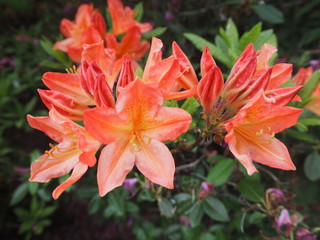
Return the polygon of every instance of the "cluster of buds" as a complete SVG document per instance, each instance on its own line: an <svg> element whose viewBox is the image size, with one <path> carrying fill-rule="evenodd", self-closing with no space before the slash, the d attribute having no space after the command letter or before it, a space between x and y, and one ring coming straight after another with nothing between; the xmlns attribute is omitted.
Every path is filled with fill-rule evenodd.
<svg viewBox="0 0 320 240"><path fill-rule="evenodd" d="M65 51L80 66L68 69L67 73L46 72L41 79L50 90L39 90L40 97L49 110L49 117L35 117L28 115L28 121L31 126L44 132L58 144L49 144L51 149L31 164L31 181L46 182L53 178L60 177L72 171L70 177L52 192L55 199L69 186L77 181L88 169L96 164L96 153L102 147L98 163L97 178L100 196L103 196L116 187L120 186L134 166L152 182L168 188L173 188L174 182L175 163L172 154L163 142L176 140L182 133L187 131L192 120L191 114L180 108L163 106L164 100L180 100L195 96L203 108L203 117L206 123L205 134L212 134L218 143L226 142L234 155L246 169L250 175L257 171L252 161L285 170L296 169L285 145L275 138L275 134L295 124L302 110L286 106L290 101L294 99L301 86L281 87L291 76L292 64L277 64L271 67L268 62L277 49L265 43L260 51L255 51L253 45L249 44L236 62L225 83L219 68L210 54L209 49L205 48L200 61L201 79L199 80L188 58L176 43L172 43L172 55L163 59L161 49L163 45L161 39L153 38L149 55L142 74L137 75L139 66L136 61L144 55L150 43L140 41L141 33L152 29L149 23L142 24L135 21L133 12L129 7L124 8L120 0L107 0L113 23L112 33L106 33L103 18L91 5L84 5L79 8L75 23L66 20L62 20L61 29L67 39L57 43L54 47ZM116 36L125 33L121 43L117 43ZM199 195L203 196L213 190L209 188Z"/></svg>

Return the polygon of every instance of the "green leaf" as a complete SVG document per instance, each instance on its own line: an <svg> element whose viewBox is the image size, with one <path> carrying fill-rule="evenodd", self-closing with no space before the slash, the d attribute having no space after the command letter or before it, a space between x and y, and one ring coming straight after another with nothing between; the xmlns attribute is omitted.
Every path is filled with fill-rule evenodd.
<svg viewBox="0 0 320 240"><path fill-rule="evenodd" d="M23 183L16 188L11 198L10 205L11 206L15 205L21 201L27 194L28 190L28 183L26 182L24 183Z"/></svg>
<svg viewBox="0 0 320 240"><path fill-rule="evenodd" d="M139 3L135 5L133 9L135 17L135 20L139 22L140 22L143 16L144 9L143 8L143 2L139 2Z"/></svg>
<svg viewBox="0 0 320 240"><path fill-rule="evenodd" d="M285 133L294 138L300 140L312 143L314 144L316 142L316 138L312 136L308 133L298 131L291 129L287 129L286 128Z"/></svg>
<svg viewBox="0 0 320 240"><path fill-rule="evenodd" d="M239 36L238 31L236 26L231 18L229 18L227 22L226 29L226 34L231 44L231 46L234 45L238 44L239 38Z"/></svg>
<svg viewBox="0 0 320 240"><path fill-rule="evenodd" d="M187 99L186 99L182 106L180 107L190 113L191 115L194 114L199 107L200 105L196 98L195 97L191 97Z"/></svg>
<svg viewBox="0 0 320 240"><path fill-rule="evenodd" d="M255 202L260 202L263 200L264 196L264 191L262 186L259 181L255 181L251 179L245 178L240 181L238 185L238 189L243 196L249 200Z"/></svg>
<svg viewBox="0 0 320 240"><path fill-rule="evenodd" d="M300 91L299 94L302 99L303 100L307 99L311 94L319 83L320 81L320 70L316 70L318 71L313 72L312 77L311 75L310 79ZM299 105L299 107L303 107L301 106Z"/></svg>
<svg viewBox="0 0 320 240"><path fill-rule="evenodd" d="M92 198L91 199L88 206L88 212L90 215L95 213L99 210L101 203L101 199L102 199L99 194L97 194Z"/></svg>
<svg viewBox="0 0 320 240"><path fill-rule="evenodd" d="M142 39L143 39L147 40L152 38L153 37L157 37L162 35L167 29L167 27L158 27L148 32L142 34Z"/></svg>
<svg viewBox="0 0 320 240"><path fill-rule="evenodd" d="M165 100L164 102L164 106L169 107L179 107L178 104L178 102L174 100Z"/></svg>
<svg viewBox="0 0 320 240"><path fill-rule="evenodd" d="M259 36L254 42L255 50L257 50L257 51L261 48L263 44L267 43L271 38L273 34L273 30L271 29L263 31L262 31Z"/></svg>
<svg viewBox="0 0 320 240"><path fill-rule="evenodd" d="M158 206L160 210L161 214L167 217L172 217L174 214L175 210L171 202L167 199L166 199L163 198L158 200Z"/></svg>
<svg viewBox="0 0 320 240"><path fill-rule="evenodd" d="M139 211L139 206L133 202L129 201L126 201L125 203L125 207L128 212L133 213L138 213Z"/></svg>
<svg viewBox="0 0 320 240"><path fill-rule="evenodd" d="M304 119L300 119L299 122L307 126L320 126L320 119L318 118L302 118Z"/></svg>
<svg viewBox="0 0 320 240"><path fill-rule="evenodd" d="M65 67L66 67L70 66L71 62L70 61L67 57L67 55L63 52L59 50L55 50L53 49L53 45L51 41L47 38L46 37L42 37L41 41L40 39L40 44L47 53L51 56L52 56L60 62Z"/></svg>
<svg viewBox="0 0 320 240"><path fill-rule="evenodd" d="M254 212L254 213L250 215L249 220L249 224L257 224L262 221L262 220L266 218L266 214L265 214L258 212Z"/></svg>
<svg viewBox="0 0 320 240"><path fill-rule="evenodd" d="M194 227L198 225L200 223L204 213L204 210L202 205L202 201L199 201L195 203L190 211L189 215L190 219L190 223L192 227Z"/></svg>
<svg viewBox="0 0 320 240"><path fill-rule="evenodd" d="M183 35L194 44L197 49L202 52L205 46L208 46L210 50L210 52L213 57L221 62L231 69L233 65L233 63L232 61L226 53L225 53L219 48L212 43L201 37L195 34L191 33L184 33Z"/></svg>
<svg viewBox="0 0 320 240"><path fill-rule="evenodd" d="M41 211L41 216L42 218L46 217L50 215L56 210L56 206L49 206L51 207L47 207Z"/></svg>
<svg viewBox="0 0 320 240"><path fill-rule="evenodd" d="M209 196L209 197L204 198L203 203L203 207L205 212L213 219L217 221L224 222L229 221L229 218L228 213L223 203L219 200L213 197Z"/></svg>
<svg viewBox="0 0 320 240"><path fill-rule="evenodd" d="M272 5L266 4L262 4L260 5L255 5L253 8L254 11L261 19L274 24L279 24L284 22L284 16L282 12L278 9Z"/></svg>
<svg viewBox="0 0 320 240"><path fill-rule="evenodd" d="M178 203L180 203L184 201L186 201L190 199L191 199L191 195L188 193L179 193L174 196L174 200Z"/></svg>
<svg viewBox="0 0 320 240"><path fill-rule="evenodd" d="M39 187L39 183L37 182L28 182L28 189L30 194L33 195L36 193Z"/></svg>
<svg viewBox="0 0 320 240"><path fill-rule="evenodd" d="M254 43L258 38L261 32L262 23L261 22L257 24L247 32L244 33L241 38L239 42L240 49L243 50L244 50L246 46L250 43Z"/></svg>
<svg viewBox="0 0 320 240"><path fill-rule="evenodd" d="M305 174L309 180L314 181L319 180L320 178L320 155L318 154L319 153L315 151L308 155L304 163L304 170Z"/></svg>
<svg viewBox="0 0 320 240"><path fill-rule="evenodd" d="M231 174L233 171L235 165L235 161L233 159L229 158L223 158L225 159L220 159L215 165L209 172L207 177L207 181L214 184L216 186L220 186L224 184L229 178Z"/></svg>

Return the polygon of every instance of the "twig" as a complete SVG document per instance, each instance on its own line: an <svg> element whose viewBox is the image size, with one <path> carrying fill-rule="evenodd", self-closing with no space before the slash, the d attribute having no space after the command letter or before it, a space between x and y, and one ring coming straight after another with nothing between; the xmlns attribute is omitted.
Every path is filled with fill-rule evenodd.
<svg viewBox="0 0 320 240"><path fill-rule="evenodd" d="M197 165L203 158L204 157L201 157L199 158L194 161L190 163L186 164L176 167L176 172L180 171L184 169L191 168Z"/></svg>

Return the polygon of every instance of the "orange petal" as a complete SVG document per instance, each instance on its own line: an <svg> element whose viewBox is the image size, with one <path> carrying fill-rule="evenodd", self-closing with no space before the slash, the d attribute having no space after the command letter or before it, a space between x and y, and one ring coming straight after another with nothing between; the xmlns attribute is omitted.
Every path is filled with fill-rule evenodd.
<svg viewBox="0 0 320 240"><path fill-rule="evenodd" d="M132 169L134 165L135 158L135 154L131 152L130 147L128 147L129 139L122 139L124 140L119 140L108 145L103 149L100 155L100 159L99 159L97 176L99 191L100 196L103 196L115 188L122 185L127 175Z"/></svg>
<svg viewBox="0 0 320 240"><path fill-rule="evenodd" d="M175 168L174 160L171 153L166 145L156 140L152 140L148 143L141 143L141 151L135 153L136 155L136 165L140 172L145 176L151 181L155 183L170 189L174 188L173 181L174 176Z"/></svg>
<svg viewBox="0 0 320 240"><path fill-rule="evenodd" d="M79 180L84 174L87 171L88 167L87 165L81 163L77 163L74 168L70 177L62 183L53 191L52 195L54 199L58 199L61 194L70 186Z"/></svg>
<svg viewBox="0 0 320 240"><path fill-rule="evenodd" d="M67 19L62 19L60 26L60 30L63 35L68 38L72 37L72 32L75 27L76 27L74 23Z"/></svg>
<svg viewBox="0 0 320 240"><path fill-rule="evenodd" d="M52 90L57 91L68 96L85 105L95 105L94 101L88 97L82 89L80 85L80 83L79 74L67 73L63 73L47 72L43 75L42 80L47 87Z"/></svg>
<svg viewBox="0 0 320 240"><path fill-rule="evenodd" d="M136 80L128 85L124 88L120 90L116 105L117 112L123 114L123 118L130 118L133 123L141 122L143 119L150 118L152 119L156 113L163 102L163 97L161 91L157 87L157 85L145 83L140 78L136 78Z"/></svg>
<svg viewBox="0 0 320 240"><path fill-rule="evenodd" d="M235 156L245 168L246 169L248 174L251 175L256 172L258 172L254 165L253 166L252 160L249 149L247 147L247 142L239 136L237 137L233 135L234 136L227 136L229 137L225 139L228 144L228 146L233 155Z"/></svg>
<svg viewBox="0 0 320 240"><path fill-rule="evenodd" d="M167 107L161 107L154 118L151 120L143 131L146 136L157 140L162 142L169 140L174 140L180 136L183 133L187 131L192 120L192 118L190 114L184 110L179 108Z"/></svg>
<svg viewBox="0 0 320 240"><path fill-rule="evenodd" d="M151 48L149 52L149 55L145 66L143 75L142 79L143 81L147 81L147 79L149 79L150 68L158 63L162 60L162 53L161 49L163 46L162 42L160 39L153 37L152 39Z"/></svg>
<svg viewBox="0 0 320 240"><path fill-rule="evenodd" d="M31 127L39 130L44 132L45 133L52 139L57 142L62 142L64 138L64 134L66 134L66 132L64 128L59 124L53 120L49 117L34 117L30 115L27 115L27 120L29 124Z"/></svg>
<svg viewBox="0 0 320 240"><path fill-rule="evenodd" d="M292 70L292 64L280 63L282 64L277 64L272 67L272 73L270 79L269 84L266 89L269 90L277 88L280 88L282 84L286 82L291 78Z"/></svg>
<svg viewBox="0 0 320 240"><path fill-rule="evenodd" d="M43 182L47 182L51 179L65 175L70 172L79 161L79 156L82 152L78 149L76 149L68 143L62 143L57 145L60 150L56 149L50 150L50 154L44 154L38 159L31 164L31 172L30 181Z"/></svg>
<svg viewBox="0 0 320 240"><path fill-rule="evenodd" d="M114 108L96 108L88 110L84 113L84 118L85 128L97 139L104 144L108 144L120 138L127 136L130 130L130 126L124 120L119 117Z"/></svg>
<svg viewBox="0 0 320 240"><path fill-rule="evenodd" d="M257 71L258 71L262 69L267 68L269 67L269 63L268 63L270 59L274 54L276 51L277 53L277 48L267 43L262 46L260 51L257 54Z"/></svg>
<svg viewBox="0 0 320 240"><path fill-rule="evenodd" d="M312 67L307 67L309 68L300 68L298 72L294 77L292 80L292 82L296 85L304 85L310 78L312 74Z"/></svg>
<svg viewBox="0 0 320 240"><path fill-rule="evenodd" d="M54 107L59 113L75 121L83 121L83 115L84 111L89 108L87 106L82 104L67 96L56 91L38 89L39 94L43 102L51 111L52 107Z"/></svg>

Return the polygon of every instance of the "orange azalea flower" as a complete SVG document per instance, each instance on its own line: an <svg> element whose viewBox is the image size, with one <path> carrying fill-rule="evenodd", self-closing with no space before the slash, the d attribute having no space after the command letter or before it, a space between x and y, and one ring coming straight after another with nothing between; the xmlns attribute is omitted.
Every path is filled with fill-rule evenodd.
<svg viewBox="0 0 320 240"><path fill-rule="evenodd" d="M116 59L120 58L124 55L128 55L129 58L133 60L139 60L146 54L150 47L150 46L149 42L145 40L145 41L140 42L141 38L141 34L139 28L137 27L131 27L126 33L126 34L122 39L120 43L117 40L116 36L112 34L107 34L106 39L107 45L109 49L113 49L115 51Z"/></svg>
<svg viewBox="0 0 320 240"><path fill-rule="evenodd" d="M134 19L135 15L133 10L132 9L128 7L124 7L121 1L119 0L107 0L109 9L111 15L112 21L112 33L116 36L121 35L119 34L125 33L131 28L136 26L140 29L141 33L144 33L149 31L152 29L152 25L148 23L140 23L135 20Z"/></svg>
<svg viewBox="0 0 320 240"><path fill-rule="evenodd" d="M92 4L84 4L79 7L77 12L75 22L72 22L66 18L61 21L60 30L61 32L67 39L54 43L54 49L58 49L62 51L67 52L68 56L75 62L80 63L81 59L82 47L83 44L88 44L95 43L99 41L104 40L106 33L106 25L104 20L102 16L97 9L94 9Z"/></svg>
<svg viewBox="0 0 320 240"><path fill-rule="evenodd" d="M108 50L104 48L102 40L100 42L93 44L86 44L82 53L82 63L77 71L76 67L67 71L70 73L60 73L48 72L44 74L42 79L44 83L50 90L39 90L39 93L45 105L50 109L54 108L61 114L73 120L78 121L83 121L83 112L88 109L88 105L93 106L114 107L114 99L112 91L113 86L121 69L121 65L125 58L114 61L113 62L112 55Z"/></svg>
<svg viewBox="0 0 320 240"><path fill-rule="evenodd" d="M257 171L251 160L276 168L287 170L295 170L295 167L292 161L285 145L273 136L277 133L296 124L298 118L302 111L301 109L285 106L281 103L279 103L273 99L267 98L264 94L262 89L237 113L235 117L225 122L225 127L228 133L225 137L225 141L229 144L229 149L242 164L250 175ZM291 98L296 94L294 93Z"/></svg>
<svg viewBox="0 0 320 240"><path fill-rule="evenodd" d="M45 154L31 164L31 174L30 181L43 182L48 182L50 179L62 176L68 173L73 169L71 176L53 191L53 198L57 199L65 189L80 179L83 174L87 171L88 167L94 166L96 162L95 154L101 144L96 140L82 127L71 121L67 118L61 115L53 108L49 113L49 117L35 117L28 115L27 117L29 125L34 128L44 132L55 141L59 143L57 146L50 144L51 150L45 152Z"/></svg>
<svg viewBox="0 0 320 240"><path fill-rule="evenodd" d="M102 150L99 161L97 176L100 196L103 196L116 187L120 186L124 181L126 176L132 169L134 165L149 179L153 182L168 188L173 188L173 177L175 169L174 159L168 148L161 142L169 140L174 140L187 130L192 119L190 115L185 111L179 108L161 107L163 100L162 92L151 83L146 83L138 78L129 84L125 88L119 89L119 94L115 108L96 108L85 111L85 125L87 130L95 137L104 144L109 144Z"/></svg>

